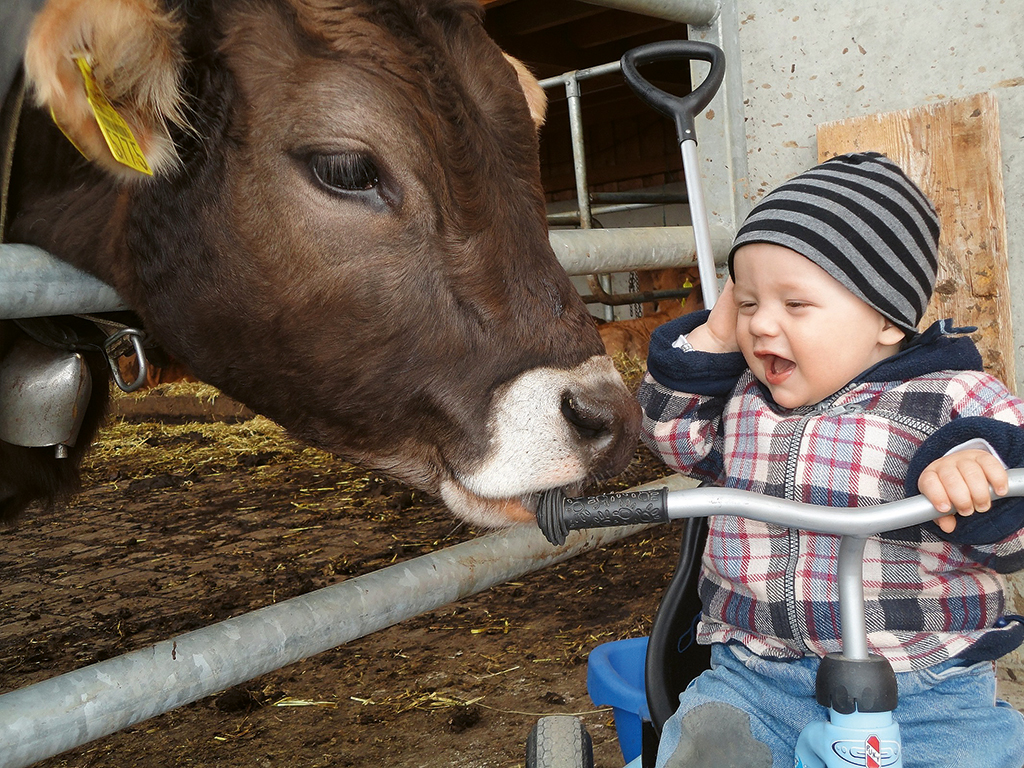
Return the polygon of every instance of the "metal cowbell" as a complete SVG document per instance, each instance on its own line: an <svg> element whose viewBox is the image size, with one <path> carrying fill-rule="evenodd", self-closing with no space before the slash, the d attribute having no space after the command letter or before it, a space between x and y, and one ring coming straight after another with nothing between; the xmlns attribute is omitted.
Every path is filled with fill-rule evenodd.
<svg viewBox="0 0 1024 768"><path fill-rule="evenodd" d="M67 448L75 444L92 391L91 375L84 359L79 353L49 347L28 339L23 339L14 344L0 364L0 440L17 445L32 447L56 447L57 457L65 457Z"/></svg>

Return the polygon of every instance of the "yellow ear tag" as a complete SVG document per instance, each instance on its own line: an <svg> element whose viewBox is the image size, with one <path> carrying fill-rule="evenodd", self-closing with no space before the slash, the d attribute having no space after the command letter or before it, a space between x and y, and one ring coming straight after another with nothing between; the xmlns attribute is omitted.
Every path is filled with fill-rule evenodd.
<svg viewBox="0 0 1024 768"><path fill-rule="evenodd" d="M102 91L88 62L82 57L75 58L85 84L87 99L92 109L98 125L115 160L123 165L150 176L154 175L139 145L130 128L123 118L116 111Z"/></svg>
<svg viewBox="0 0 1024 768"><path fill-rule="evenodd" d="M687 289L694 289L694 284L687 275L682 285L682 288ZM679 302L684 305L688 297L683 297Z"/></svg>

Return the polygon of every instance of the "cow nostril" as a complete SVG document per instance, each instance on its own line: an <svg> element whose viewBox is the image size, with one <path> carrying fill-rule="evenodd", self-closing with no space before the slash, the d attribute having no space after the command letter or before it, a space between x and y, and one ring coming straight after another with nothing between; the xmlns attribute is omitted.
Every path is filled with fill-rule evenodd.
<svg viewBox="0 0 1024 768"><path fill-rule="evenodd" d="M582 437L591 439L606 436L609 432L610 420L607 414L588 412L571 393L566 392L562 395L561 404L561 411L564 417L576 430Z"/></svg>

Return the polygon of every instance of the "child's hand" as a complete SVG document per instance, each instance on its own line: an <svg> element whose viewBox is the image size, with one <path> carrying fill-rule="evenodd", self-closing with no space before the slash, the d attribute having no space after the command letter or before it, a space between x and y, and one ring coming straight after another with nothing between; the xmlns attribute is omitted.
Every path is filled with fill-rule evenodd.
<svg viewBox="0 0 1024 768"><path fill-rule="evenodd" d="M733 295L733 282L730 277L726 282L721 294L714 305L706 322L687 334L688 341L697 350L719 353L740 351L736 336L736 330L738 310Z"/></svg>
<svg viewBox="0 0 1024 768"><path fill-rule="evenodd" d="M918 482L919 490L943 515L935 519L942 532L951 533L956 525L956 514L968 516L976 512L985 512L991 508L990 486L999 497L1008 493L1008 480L1007 471L996 457L984 450L969 449L955 452L934 461L922 473Z"/></svg>

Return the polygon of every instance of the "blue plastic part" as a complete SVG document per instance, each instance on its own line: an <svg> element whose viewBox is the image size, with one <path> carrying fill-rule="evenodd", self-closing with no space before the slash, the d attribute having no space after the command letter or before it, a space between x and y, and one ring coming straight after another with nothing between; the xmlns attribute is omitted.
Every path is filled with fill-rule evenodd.
<svg viewBox="0 0 1024 768"><path fill-rule="evenodd" d="M882 768L903 768L902 747L899 727L893 718L892 712L841 714L830 708L830 720L809 723L800 734L796 746L795 768L849 768L853 766L878 766Z"/></svg>
<svg viewBox="0 0 1024 768"><path fill-rule="evenodd" d="M642 740L641 722L650 718L646 697L644 672L648 637L640 637L606 643L598 646L588 656L587 691L596 706L611 706L620 747L625 761L629 763L640 756Z"/></svg>

